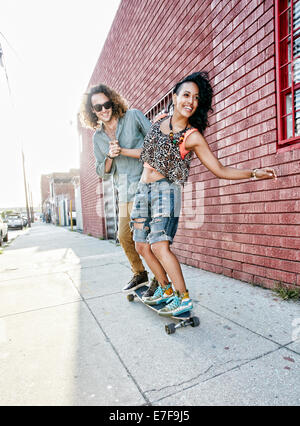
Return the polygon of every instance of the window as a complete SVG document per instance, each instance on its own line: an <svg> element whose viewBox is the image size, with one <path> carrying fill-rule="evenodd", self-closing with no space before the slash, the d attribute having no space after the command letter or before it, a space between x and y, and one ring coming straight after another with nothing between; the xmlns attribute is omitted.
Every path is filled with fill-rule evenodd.
<svg viewBox="0 0 300 426"><path fill-rule="evenodd" d="M275 27L276 33L276 61L277 83L277 101L278 115L279 147L291 146L296 144L300 146L300 49L300 0L276 0L275 5L275 15L276 23Z"/></svg>

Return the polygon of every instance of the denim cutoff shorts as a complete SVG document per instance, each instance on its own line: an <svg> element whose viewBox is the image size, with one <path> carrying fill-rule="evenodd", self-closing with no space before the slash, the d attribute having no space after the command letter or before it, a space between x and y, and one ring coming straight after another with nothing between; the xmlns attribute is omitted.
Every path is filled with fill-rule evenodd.
<svg viewBox="0 0 300 426"><path fill-rule="evenodd" d="M164 178L155 182L147 183L139 182L132 209L131 216L131 228L133 231L133 240L136 242L143 242L151 244L161 241L169 241L171 244L177 230L181 205L181 185L170 182L168 179ZM142 229L137 229L133 224L139 223Z"/></svg>

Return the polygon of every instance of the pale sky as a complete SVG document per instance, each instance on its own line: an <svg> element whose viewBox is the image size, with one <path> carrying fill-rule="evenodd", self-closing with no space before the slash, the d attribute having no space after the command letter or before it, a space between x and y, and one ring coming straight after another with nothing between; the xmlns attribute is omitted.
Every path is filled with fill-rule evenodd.
<svg viewBox="0 0 300 426"><path fill-rule="evenodd" d="M34 207L40 205L40 175L55 172L67 172L71 168L79 168L79 145L76 127L76 114L79 108L81 96L86 88L121 0L0 0L0 42L2 47L12 95L10 97L5 75L4 68L0 66L0 211L7 207L25 206L25 201L21 151L23 146L27 178L32 194Z"/></svg>

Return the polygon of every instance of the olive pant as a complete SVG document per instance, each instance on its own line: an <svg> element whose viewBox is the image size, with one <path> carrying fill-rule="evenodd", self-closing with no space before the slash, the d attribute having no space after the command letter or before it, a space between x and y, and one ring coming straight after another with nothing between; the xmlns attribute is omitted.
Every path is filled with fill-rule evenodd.
<svg viewBox="0 0 300 426"><path fill-rule="evenodd" d="M133 204L133 201L128 203L120 203L119 206L118 236L121 245L130 263L132 271L135 275L145 271L145 269L141 259L135 248L135 244L133 240L133 236L132 232L130 228L130 216Z"/></svg>

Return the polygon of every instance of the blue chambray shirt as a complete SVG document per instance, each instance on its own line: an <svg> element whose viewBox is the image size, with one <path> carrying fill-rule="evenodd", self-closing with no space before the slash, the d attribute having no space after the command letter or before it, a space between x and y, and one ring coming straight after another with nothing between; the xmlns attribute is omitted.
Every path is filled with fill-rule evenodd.
<svg viewBox="0 0 300 426"><path fill-rule="evenodd" d="M113 182L118 191L119 199L121 203L133 201L143 168L143 164L138 159L120 155L113 160L112 167L110 173L105 173L105 158L109 151L109 138L102 128L98 128L93 136L94 153L96 160L96 173L104 180L113 176ZM116 132L116 137L121 148L134 149L143 147L144 138L150 129L151 125L150 121L146 118L142 112L136 109L129 109L123 117L119 119Z"/></svg>

